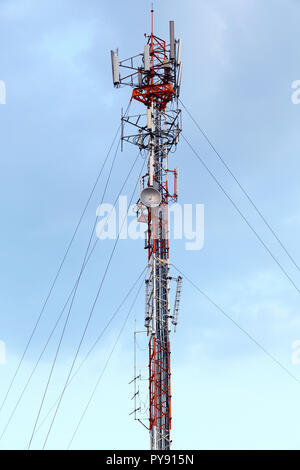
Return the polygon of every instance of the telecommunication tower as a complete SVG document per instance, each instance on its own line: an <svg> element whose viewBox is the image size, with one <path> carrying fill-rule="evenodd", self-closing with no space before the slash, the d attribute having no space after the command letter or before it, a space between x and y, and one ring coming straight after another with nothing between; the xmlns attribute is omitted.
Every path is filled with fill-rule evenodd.
<svg viewBox="0 0 300 470"><path fill-rule="evenodd" d="M176 328L178 316L182 279L178 276L173 313L170 308L170 281L175 278L170 277L169 244L169 218L168 209L169 203L177 201L178 195L178 169L169 169L168 160L170 152L175 152L181 130L181 111L178 106L182 71L182 63L180 59L181 40L175 40L173 20L169 24L170 32L169 43L153 34L153 10L151 9L151 35L145 35L146 41L143 52L120 62L117 51L111 51L113 82L116 88L126 85L133 88L131 99L142 103L146 108L146 113L133 116L122 115L122 146L124 141L134 144L147 155L147 173L140 179L140 197L137 203L137 218L140 223L146 224L145 239L145 247L148 255L147 266L145 324L149 345L149 417L150 447L154 450L169 450L171 445L171 378L170 343L171 323ZM126 125L131 125L133 130L131 134L125 135ZM169 185L169 176L174 180ZM120 71L124 72L124 76L120 76Z"/></svg>

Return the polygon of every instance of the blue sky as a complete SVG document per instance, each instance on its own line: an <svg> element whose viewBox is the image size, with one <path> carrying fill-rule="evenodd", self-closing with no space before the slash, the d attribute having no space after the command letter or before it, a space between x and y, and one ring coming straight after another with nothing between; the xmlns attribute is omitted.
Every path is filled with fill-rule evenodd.
<svg viewBox="0 0 300 470"><path fill-rule="evenodd" d="M144 32L150 32L149 1L106 2L93 0L0 0L0 79L6 82L7 104L0 105L1 167L1 254L0 339L6 343L6 365L0 365L0 390L3 395L11 378L93 183L119 124L121 106L126 107L130 97L130 89L114 90L111 81L110 49L119 47L120 57L126 58L143 50ZM297 0L211 0L191 1L155 1L155 31L162 37L168 36L168 20L175 19L176 36L183 40L182 57L184 68L181 98L205 130L296 259L300 260L299 239L299 140L300 108L291 102L291 83L300 78L298 47L300 4ZM173 448L299 449L299 386L185 281L178 329L172 340ZM186 252L183 240L172 243L171 260L296 376L300 379L300 365L291 364L292 343L300 338L299 296L182 140L170 165L180 167L180 203L205 203L205 246L200 252ZM149 448L148 433L130 418L132 389L127 385L132 377L134 316L142 326L144 313L144 296L142 292L84 421L73 443L73 448ZM70 289L76 278L107 174L106 167L64 269L0 419L2 429ZM80 414L104 364L130 304L130 298L67 393L48 443L49 448L66 448ZM87 350L146 263L143 241L120 240L80 356ZM50 408L63 384L112 246L110 241L100 242L82 282L42 415ZM193 144L299 287L300 276L186 115L182 126L186 138ZM56 333L1 443L0 448L24 448L28 442L58 338ZM136 154L135 148L127 146L123 154L119 154L105 202L112 202ZM123 192L130 197L139 171L139 162ZM36 436L32 447L40 449L47 430L46 424Z"/></svg>

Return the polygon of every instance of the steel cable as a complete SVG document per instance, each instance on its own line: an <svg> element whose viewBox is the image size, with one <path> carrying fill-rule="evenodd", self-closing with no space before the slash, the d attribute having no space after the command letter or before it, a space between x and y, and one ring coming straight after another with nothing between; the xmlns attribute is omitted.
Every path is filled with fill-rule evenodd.
<svg viewBox="0 0 300 470"><path fill-rule="evenodd" d="M127 314L122 325L118 335L108 357L104 366L99 376L91 394L77 424L74 432L69 442L67 449L70 449L74 439L79 429L91 403L97 390L101 380L107 368L111 358L119 341L122 334L132 311L137 300L139 294L144 283L143 279L139 288Z"/></svg>
<svg viewBox="0 0 300 470"><path fill-rule="evenodd" d="M280 361L263 346L249 333L244 328L240 326L236 320L235 320L227 313L213 300L203 291L185 274L173 264L172 264L175 269L206 299L216 308L241 331L261 350L263 351L266 356L267 356L283 370L287 374L295 381L299 384L300 380L289 371Z"/></svg>
<svg viewBox="0 0 300 470"><path fill-rule="evenodd" d="M221 155L217 150L214 145L205 132L200 126L196 120L192 115L180 98L179 100L185 110L200 132L221 162L237 184L250 203L262 220L272 234L275 238L298 271L300 271L300 268L295 259L288 250L282 241L279 236L271 226L269 222L266 219L262 212L255 203L247 191L240 182L224 159Z"/></svg>
<svg viewBox="0 0 300 470"><path fill-rule="evenodd" d="M147 267L145 267L140 274L136 280L128 291L115 311L109 320L99 334L91 347L70 379L67 386L68 387L77 375L83 366L98 344L107 329L119 312L144 273ZM60 397L58 397L47 413L41 421L35 432L35 435L43 425L58 402Z"/></svg>
<svg viewBox="0 0 300 470"><path fill-rule="evenodd" d="M68 383L80 350L88 328L91 320L98 300L109 268L117 246L123 226L125 222L127 216L128 210L132 202L136 189L138 185L138 180L135 186L128 206L126 215L123 220L122 224L116 239L103 275L96 295L85 326L80 340L69 372L58 403L52 420L45 440L43 446L44 450L48 440L54 423L60 406ZM144 160L143 163L140 174L142 173L145 164Z"/></svg>
<svg viewBox="0 0 300 470"><path fill-rule="evenodd" d="M90 193L87 200L74 231L55 276L41 309L39 313L35 324L27 342L24 350L5 394L0 406L0 414L6 402L12 388L30 345L37 329L49 300L57 281L65 262L73 243L82 221L96 188L112 149L115 142L117 138L121 125L119 125L118 129L113 139L112 143L106 156ZM130 104L129 102L125 115L129 110Z"/></svg>
<svg viewBox="0 0 300 470"><path fill-rule="evenodd" d="M96 216L90 235L87 247L85 251L84 258L80 270L79 275L76 281L71 300L68 312L66 317L58 344L52 364L45 388L40 406L37 415L34 425L33 431L29 442L28 449L30 448L39 418L48 390L55 367L60 350L71 314L74 302L81 279L87 259L94 234L97 221L97 216ZM106 182L102 196L101 203L102 205L106 193L111 176L113 170L120 145L120 140L115 152L106 181Z"/></svg>
<svg viewBox="0 0 300 470"><path fill-rule="evenodd" d="M207 171L230 202L241 217L245 222L261 244L269 254L278 266L282 272L300 295L300 290L291 277L266 244L255 229L250 223L246 217L239 208L225 189L218 180L198 153L183 135L182 136L183 138L192 151Z"/></svg>

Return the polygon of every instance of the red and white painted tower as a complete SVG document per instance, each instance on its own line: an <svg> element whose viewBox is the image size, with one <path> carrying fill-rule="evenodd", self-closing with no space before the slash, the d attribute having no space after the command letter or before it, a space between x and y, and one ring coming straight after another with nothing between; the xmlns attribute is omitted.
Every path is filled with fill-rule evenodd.
<svg viewBox="0 0 300 470"><path fill-rule="evenodd" d="M146 109L146 113L133 116L122 115L122 141L126 141L138 146L141 152L146 152L148 166L146 174L140 180L140 197L137 203L137 216L140 223L146 224L145 237L145 245L148 255L148 273L146 283L146 304L145 323L149 344L149 425L151 449L169 450L171 445L171 370L170 345L171 323L176 328L182 279L178 277L174 309L171 314L169 297L170 291L170 254L168 220L168 207L170 202L178 200L178 169L169 169L168 162L170 152L176 149L181 129L181 111L178 107L182 68L180 57L181 41L174 38L174 22L170 20L170 37L168 43L153 33L153 9L151 15L151 34L147 37L144 52L119 62L117 53L111 51L113 79L115 87L129 84L133 89L131 99L142 103ZM125 135L127 125L134 126L133 134ZM121 69L125 76L120 76Z"/></svg>

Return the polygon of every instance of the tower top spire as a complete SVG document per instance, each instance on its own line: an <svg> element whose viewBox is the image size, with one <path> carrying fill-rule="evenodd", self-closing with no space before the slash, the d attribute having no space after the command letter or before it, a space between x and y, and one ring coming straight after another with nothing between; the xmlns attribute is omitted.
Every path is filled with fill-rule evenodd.
<svg viewBox="0 0 300 470"><path fill-rule="evenodd" d="M151 6L151 34L153 37L153 31L154 15L154 5L152 1Z"/></svg>

